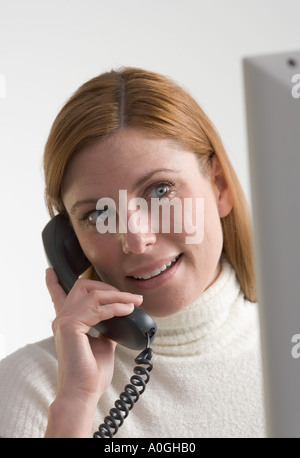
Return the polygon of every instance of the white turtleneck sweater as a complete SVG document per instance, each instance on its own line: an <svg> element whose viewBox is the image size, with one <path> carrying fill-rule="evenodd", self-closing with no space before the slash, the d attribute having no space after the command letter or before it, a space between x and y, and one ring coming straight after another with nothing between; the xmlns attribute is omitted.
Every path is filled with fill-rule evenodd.
<svg viewBox="0 0 300 458"><path fill-rule="evenodd" d="M159 330L152 346L154 353L152 360L153 366L146 389L117 433L116 438L190 438L213 437L266 437L265 428L258 315L257 305L245 300L233 269L227 261L223 261L221 273L215 282L193 303L185 309L170 317L155 319ZM49 405L54 401L57 384L57 363L53 337L27 346L0 361L0 437L43 437L46 429ZM115 368L112 384L100 399L95 417L92 434L107 415L132 375L136 364L134 360L138 352L118 346L116 351Z"/></svg>

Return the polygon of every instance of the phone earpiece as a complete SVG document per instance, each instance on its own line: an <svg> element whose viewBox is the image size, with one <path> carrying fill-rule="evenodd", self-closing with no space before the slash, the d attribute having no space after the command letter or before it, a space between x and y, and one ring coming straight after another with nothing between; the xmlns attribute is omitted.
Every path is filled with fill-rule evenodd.
<svg viewBox="0 0 300 458"><path fill-rule="evenodd" d="M55 269L61 285L67 293L70 291L78 277L81 274L90 266L90 264L83 252L76 236L67 216L63 214L58 214L48 222L43 231L42 236L44 247L49 265Z"/></svg>

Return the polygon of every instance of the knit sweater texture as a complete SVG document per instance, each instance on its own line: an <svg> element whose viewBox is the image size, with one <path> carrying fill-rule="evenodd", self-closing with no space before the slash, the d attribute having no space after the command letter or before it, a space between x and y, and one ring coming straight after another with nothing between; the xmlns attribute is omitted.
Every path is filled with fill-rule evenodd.
<svg viewBox="0 0 300 458"><path fill-rule="evenodd" d="M117 433L116 438L137 438L266 437L258 311L258 305L245 300L233 268L227 261L223 259L221 273L215 282L195 301L183 310L169 317L157 318L158 334L152 345L154 353L152 360L153 366L146 389L132 409ZM0 437L44 437L47 424L48 408L55 398L57 387L57 362L54 341L52 337L37 343L28 345L5 358L0 363ZM92 435L112 407L133 374L134 360L138 352L118 346L116 352L114 377L110 386L100 399L94 420Z"/></svg>

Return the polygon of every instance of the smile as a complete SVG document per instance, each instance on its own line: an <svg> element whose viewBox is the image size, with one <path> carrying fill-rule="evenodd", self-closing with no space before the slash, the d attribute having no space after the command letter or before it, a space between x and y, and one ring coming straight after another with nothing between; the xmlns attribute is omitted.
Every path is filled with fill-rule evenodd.
<svg viewBox="0 0 300 458"><path fill-rule="evenodd" d="M134 279L139 280L147 280L151 278L155 277L159 275L166 270L173 264L176 263L180 256L180 255L177 256L172 259L172 260L160 267L152 271L146 273L140 276L133 276Z"/></svg>

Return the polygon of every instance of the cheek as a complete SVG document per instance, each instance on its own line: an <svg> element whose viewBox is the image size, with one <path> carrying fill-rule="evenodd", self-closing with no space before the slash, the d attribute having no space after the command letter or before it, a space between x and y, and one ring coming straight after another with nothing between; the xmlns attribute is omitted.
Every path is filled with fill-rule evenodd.
<svg viewBox="0 0 300 458"><path fill-rule="evenodd" d="M86 256L94 267L101 271L109 273L111 269L114 264L113 260L116 259L116 255L115 250L116 244L110 239L109 234L101 235L97 234L92 237L81 237L80 242L83 250Z"/></svg>

